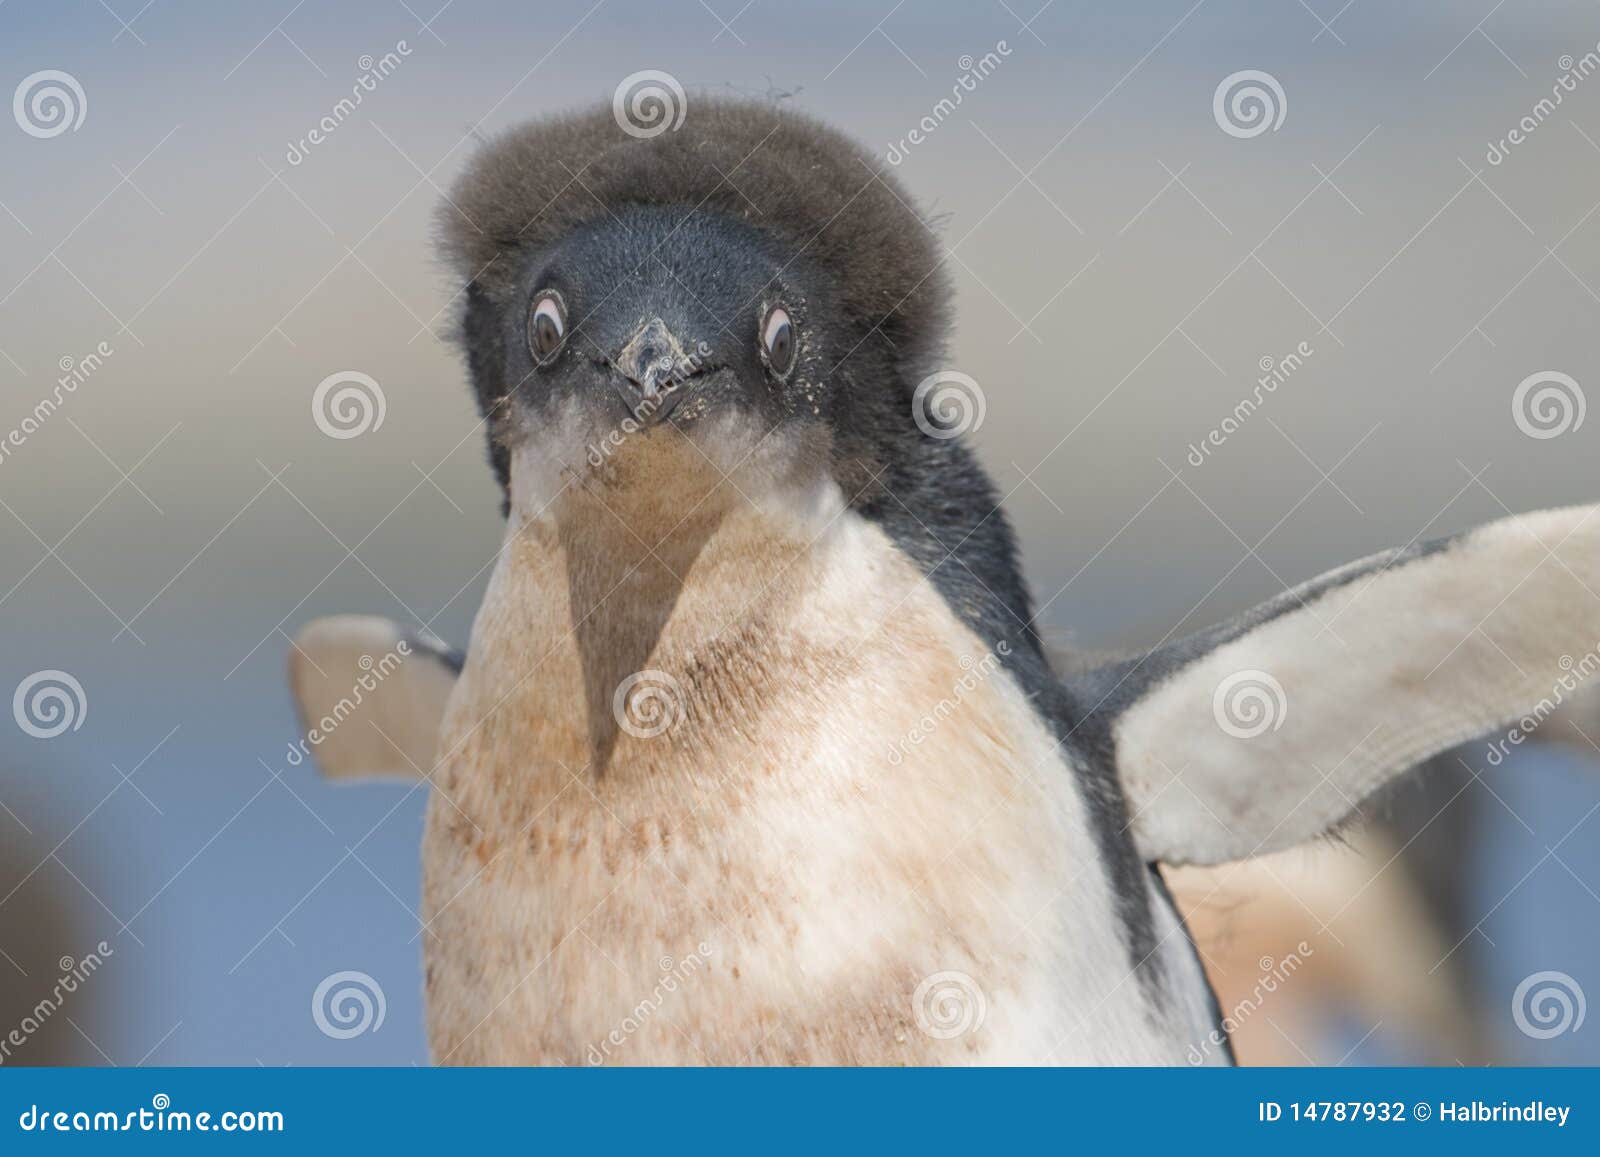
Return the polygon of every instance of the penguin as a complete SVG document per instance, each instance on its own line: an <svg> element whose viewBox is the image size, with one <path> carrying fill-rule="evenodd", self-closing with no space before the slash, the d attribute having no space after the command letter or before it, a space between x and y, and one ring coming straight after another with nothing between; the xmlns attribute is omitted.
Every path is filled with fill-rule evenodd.
<svg viewBox="0 0 1600 1157"><path fill-rule="evenodd" d="M1219 865L1314 840L1336 829L1366 796L1434 753L1534 711L1600 632L1600 522L1592 505L1513 517L1438 543L1412 545L1344 566L1201 634L1108 664L1053 665L1040 639L1009 522L942 389L951 297L933 228L894 176L841 133L779 105L705 98L672 130L641 136L608 106L534 121L483 144L440 211L440 243L463 302L458 335L503 497L505 532L464 655L425 639L360 707L384 743L348 740L336 771L404 770L432 784L423 844L423 940L429 1046L437 1064L1216 1064L1232 1060L1212 993L1160 865ZM323 718L340 677L307 678L411 637L387 621L354 617L310 624L292 657L304 717Z"/></svg>

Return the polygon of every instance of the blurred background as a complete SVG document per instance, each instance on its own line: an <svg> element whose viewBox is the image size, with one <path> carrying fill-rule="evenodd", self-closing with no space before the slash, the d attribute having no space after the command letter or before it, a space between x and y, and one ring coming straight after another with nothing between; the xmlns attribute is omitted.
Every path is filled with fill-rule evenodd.
<svg viewBox="0 0 1600 1157"><path fill-rule="evenodd" d="M1119 649L1199 628L1347 559L1526 509L1600 498L1599 416L1582 421L1600 314L1600 22L1588 1L1158 0L1133 6L1038 0L799 3L776 0L588 0L562 5L463 0L286 0L242 7L162 0L8 0L0 23L0 200L0 699L42 671L68 674L65 729L0 716L0 1033L24 1026L7 1064L424 1063L416 908L423 791L402 784L335 788L285 757L299 733L283 679L288 634L319 613L379 612L463 644L500 534L499 508L461 366L444 341L455 293L431 251L432 212L479 138L537 114L608 99L624 76L661 69L696 95L727 90L785 100L848 131L883 159L940 220L959 303L948 363L980 382L987 408L975 438L1018 526L1045 631L1058 645ZM1179 880L1223 998L1247 1060L1565 1063L1600 1062L1600 1030L1576 1023L1583 991L1600 992L1600 751L1566 734L1491 765L1481 743L1375 807L1383 826L1255 870ZM382 1025L346 1040L322 1032L310 1010L318 984L339 971L364 972L385 995ZM313 418L313 391L342 370L380 383L384 417L357 437L329 438ZM1516 1013L1519 985L1554 972L1575 1013L1559 1033ZM98 966L42 1016L39 1003L93 956ZM1276 371L1260 407L1235 421L1236 406ZM1293 952L1308 964L1255 1000Z"/></svg>

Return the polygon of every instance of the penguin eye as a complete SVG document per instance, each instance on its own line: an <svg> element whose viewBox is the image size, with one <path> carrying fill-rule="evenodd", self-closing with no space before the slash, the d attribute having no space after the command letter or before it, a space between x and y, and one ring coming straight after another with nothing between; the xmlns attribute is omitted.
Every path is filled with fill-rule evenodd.
<svg viewBox="0 0 1600 1157"><path fill-rule="evenodd" d="M775 376L781 379L787 376L795 363L797 350L793 323L785 309L774 306L768 313L762 325L761 340L770 367Z"/></svg>
<svg viewBox="0 0 1600 1157"><path fill-rule="evenodd" d="M542 364L548 362L561 346L566 332L566 313L560 296L554 290L546 290L535 296L531 311L528 329L528 339L530 350L536 362Z"/></svg>

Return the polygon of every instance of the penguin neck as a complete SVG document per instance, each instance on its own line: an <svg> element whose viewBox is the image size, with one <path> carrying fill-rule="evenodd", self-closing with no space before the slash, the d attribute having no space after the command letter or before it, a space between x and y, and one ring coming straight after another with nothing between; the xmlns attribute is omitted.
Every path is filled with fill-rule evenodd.
<svg viewBox="0 0 1600 1157"><path fill-rule="evenodd" d="M717 740L711 723L697 707L712 690L735 719L775 659L767 652L792 635L792 621L807 613L805 594L826 566L849 519L837 486L823 478L749 492L708 464L691 478L636 475L624 485L577 481L537 511L514 509L474 634L467 675L478 716L511 712L557 767L598 777L648 774L659 779L685 769L684 752L703 751Z"/></svg>

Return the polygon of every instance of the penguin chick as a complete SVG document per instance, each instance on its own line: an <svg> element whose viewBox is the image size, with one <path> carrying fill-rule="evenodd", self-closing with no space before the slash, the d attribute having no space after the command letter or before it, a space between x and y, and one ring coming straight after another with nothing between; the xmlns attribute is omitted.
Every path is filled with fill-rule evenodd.
<svg viewBox="0 0 1600 1157"><path fill-rule="evenodd" d="M430 1034L437 1059L450 1062L799 1063L1041 1062L1095 1002L1087 1023L1125 1061L1175 1060L1155 1021L1175 1016L1204 1032L1203 982L1169 904L1124 837L1125 807L1113 777L1064 759L1054 718L1066 710L1040 651L1006 519L973 454L912 396L940 357L949 314L939 246L902 189L855 145L813 121L767 106L701 99L681 130L641 141L622 132L607 108L532 124L488 145L442 209L444 250L468 281L462 338L509 511L507 534L445 723L425 845ZM661 960L706 960L631 1032L618 1028L663 979ZM982 1016L966 1034L943 1036L951 997ZM1169 976L1203 997L1151 1011Z"/></svg>
<svg viewBox="0 0 1600 1157"><path fill-rule="evenodd" d="M986 475L921 382L938 366L949 315L940 248L896 181L842 136L790 111L702 99L677 130L638 140L602 109L535 122L487 144L442 209L442 247L465 287L461 339L508 512L505 536L439 731L422 857L429 1043L439 1063L679 1064L1220 1063L1229 1055L1203 971L1154 864L1223 862L1316 837L1341 821L1359 799L1429 754L1527 710L1547 689L1559 656L1600 636L1600 524L1590 507L1511 519L1457 539L1353 563L1203 635L1060 680L1043 657L1009 527Z"/></svg>

